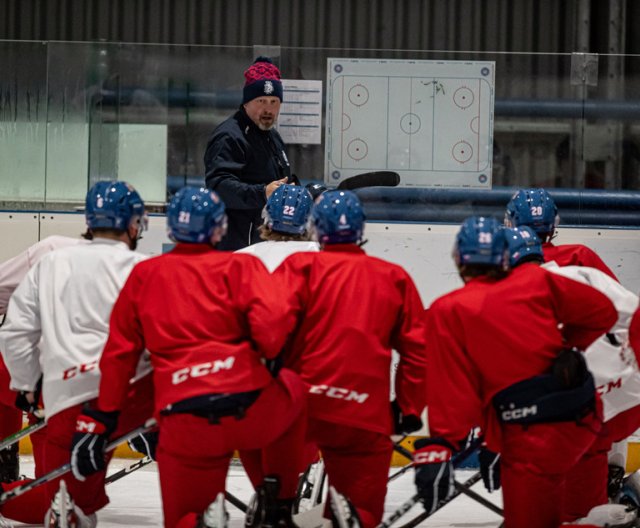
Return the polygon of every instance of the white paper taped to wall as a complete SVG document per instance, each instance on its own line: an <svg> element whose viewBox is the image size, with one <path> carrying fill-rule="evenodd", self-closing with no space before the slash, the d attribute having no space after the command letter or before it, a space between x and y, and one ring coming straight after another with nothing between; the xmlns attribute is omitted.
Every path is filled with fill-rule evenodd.
<svg viewBox="0 0 640 528"><path fill-rule="evenodd" d="M322 108L322 81L283 79L283 103L280 110L277 129L286 144L321 144Z"/></svg>

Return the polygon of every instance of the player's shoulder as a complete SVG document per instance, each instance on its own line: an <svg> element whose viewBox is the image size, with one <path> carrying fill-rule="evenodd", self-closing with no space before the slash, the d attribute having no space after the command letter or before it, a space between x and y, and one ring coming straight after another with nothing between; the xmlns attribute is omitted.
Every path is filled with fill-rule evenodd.
<svg viewBox="0 0 640 528"><path fill-rule="evenodd" d="M402 278L406 278L410 277L406 269L401 265L376 256L363 253L362 258L366 260L367 269L376 270L381 273L384 273L394 277Z"/></svg>
<svg viewBox="0 0 640 528"><path fill-rule="evenodd" d="M318 248L311 245L299 245L296 250L289 253L282 261L278 269L284 269L288 267L297 267L302 266L314 261L320 257L323 253L318 251Z"/></svg>
<svg viewBox="0 0 640 528"><path fill-rule="evenodd" d="M450 311L463 302L468 295L468 290L463 286L442 295L434 300L431 304L425 311L427 313L433 315L440 312L446 312Z"/></svg>
<svg viewBox="0 0 640 528"><path fill-rule="evenodd" d="M52 251L71 246L75 246L81 244L86 244L89 242L84 239L58 235L51 235L34 244L31 248L33 256L39 256Z"/></svg>
<svg viewBox="0 0 640 528"><path fill-rule="evenodd" d="M262 259L256 254L252 252L225 252L224 251L224 256L228 257L226 263L229 268L234 268L239 267L268 273L268 271ZM223 252L216 252L218 255L223 253Z"/></svg>

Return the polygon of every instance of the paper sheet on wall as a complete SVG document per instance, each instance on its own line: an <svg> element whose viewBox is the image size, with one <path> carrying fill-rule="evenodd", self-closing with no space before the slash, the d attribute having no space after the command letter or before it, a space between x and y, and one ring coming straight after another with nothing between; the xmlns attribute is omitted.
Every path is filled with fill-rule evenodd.
<svg viewBox="0 0 640 528"><path fill-rule="evenodd" d="M279 117L277 129L286 144L321 144L322 113L322 81L308 80L294 80L282 79L284 95Z"/></svg>

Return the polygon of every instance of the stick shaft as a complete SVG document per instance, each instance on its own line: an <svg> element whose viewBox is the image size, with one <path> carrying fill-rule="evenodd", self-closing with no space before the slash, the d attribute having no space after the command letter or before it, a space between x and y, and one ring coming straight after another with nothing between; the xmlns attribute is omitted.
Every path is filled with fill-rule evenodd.
<svg viewBox="0 0 640 528"><path fill-rule="evenodd" d="M34 423L7 437L0 442L0 450L10 446L14 444L23 438L47 426L44 420L39 421Z"/></svg>
<svg viewBox="0 0 640 528"><path fill-rule="evenodd" d="M67 463L42 476L19 487L14 488L3 493L0 497L0 505L33 489L41 485L67 473L71 470L71 464ZM151 418L142 425L107 444L106 451L110 451L114 449L120 444L127 441L136 436L152 429L157 423L155 419Z"/></svg>
<svg viewBox="0 0 640 528"><path fill-rule="evenodd" d="M145 456L129 466L118 471L108 476L105 480L105 484L111 484L117 481L131 473L149 464L154 461L149 456ZM229 492L225 492L225 498L234 506L243 512L246 512L247 508L246 504Z"/></svg>

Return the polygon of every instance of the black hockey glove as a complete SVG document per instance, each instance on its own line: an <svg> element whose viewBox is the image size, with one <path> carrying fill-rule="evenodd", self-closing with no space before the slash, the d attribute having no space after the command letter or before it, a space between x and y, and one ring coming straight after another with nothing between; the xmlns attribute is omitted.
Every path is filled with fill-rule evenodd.
<svg viewBox="0 0 640 528"><path fill-rule="evenodd" d="M156 460L156 451L158 440L159 431L156 430L140 434L128 441L129 447L133 450L151 458L151 459Z"/></svg>
<svg viewBox="0 0 640 528"><path fill-rule="evenodd" d="M450 496L454 488L454 471L451 459L454 452L454 447L442 438L424 438L416 441L413 457L415 472L415 482L418 493L427 513L433 513L437 508L439 503Z"/></svg>
<svg viewBox="0 0 640 528"><path fill-rule="evenodd" d="M84 481L86 477L103 470L106 468L105 451L109 436L116 430L119 412L103 412L86 407L76 420L76 430L73 436L71 448L71 469L76 479Z"/></svg>
<svg viewBox="0 0 640 528"><path fill-rule="evenodd" d="M404 415L396 400L392 400L391 405L393 416L394 434L407 434L418 430L423 427L421 418L415 415Z"/></svg>
<svg viewBox="0 0 640 528"><path fill-rule="evenodd" d="M32 391L21 391L16 395L15 406L19 409L42 419L44 415L44 411L40 405L42 389L42 377L40 377L35 389Z"/></svg>
<svg viewBox="0 0 640 528"><path fill-rule="evenodd" d="M500 454L491 451L481 446L478 453L479 463L482 480L488 492L493 492L501 488L500 469Z"/></svg>

